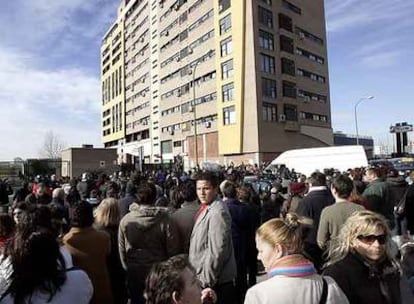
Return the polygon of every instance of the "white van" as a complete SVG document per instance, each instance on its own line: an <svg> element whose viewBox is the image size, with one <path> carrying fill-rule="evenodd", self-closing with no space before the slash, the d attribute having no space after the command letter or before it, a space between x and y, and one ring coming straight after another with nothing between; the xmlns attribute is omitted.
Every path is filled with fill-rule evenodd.
<svg viewBox="0 0 414 304"><path fill-rule="evenodd" d="M271 170L277 165L284 164L287 168L292 169L299 173L305 174L307 176L317 170L323 172L324 169L330 169L332 168L341 171L358 167L364 167L368 166L367 156L362 145L354 145L352 146L337 146L317 148L295 149L284 152L272 161L266 169Z"/></svg>

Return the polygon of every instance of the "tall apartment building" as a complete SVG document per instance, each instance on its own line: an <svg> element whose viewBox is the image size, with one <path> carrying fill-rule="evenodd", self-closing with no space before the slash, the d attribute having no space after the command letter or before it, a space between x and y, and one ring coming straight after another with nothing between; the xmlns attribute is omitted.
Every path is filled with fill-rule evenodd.
<svg viewBox="0 0 414 304"><path fill-rule="evenodd" d="M331 123L324 4L322 0L125 0L119 6L117 19L104 37L101 50L102 76L102 139L106 147L118 147L120 161L132 162L138 158L149 163L168 162L180 154L191 167L197 162L256 163L269 160L287 149L333 145Z"/></svg>

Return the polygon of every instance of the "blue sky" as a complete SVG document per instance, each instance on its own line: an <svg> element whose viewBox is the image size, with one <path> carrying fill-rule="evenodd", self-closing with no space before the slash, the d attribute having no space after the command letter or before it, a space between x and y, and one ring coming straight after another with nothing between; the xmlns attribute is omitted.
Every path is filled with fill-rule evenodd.
<svg viewBox="0 0 414 304"><path fill-rule="evenodd" d="M115 17L119 0L16 0L0 2L0 103L2 122L0 129L0 160L11 160L15 157L38 157L46 131L52 130L69 146L78 146L84 143L100 145L100 108L99 55L101 39L106 30ZM414 18L414 1L398 0L325 0L328 34L328 48L333 129L354 134L354 104L361 97L374 95L375 99L361 103L358 108L360 134L372 135L381 144L392 144L392 138L388 133L389 125L401 121L413 122L413 107L410 103L412 98L414 55Z"/></svg>

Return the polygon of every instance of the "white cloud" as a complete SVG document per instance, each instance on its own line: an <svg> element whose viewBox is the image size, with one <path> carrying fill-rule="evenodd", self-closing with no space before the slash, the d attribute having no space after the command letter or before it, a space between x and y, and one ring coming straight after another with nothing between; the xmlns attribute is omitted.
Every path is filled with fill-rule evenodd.
<svg viewBox="0 0 414 304"><path fill-rule="evenodd" d="M36 157L44 135L48 130L52 130L61 135L64 142L73 145L90 142L97 144L100 140L99 118L100 98L100 82L98 77L91 76L78 69L59 69L51 71L36 67L30 55L20 53L14 50L0 49L0 81L3 85L0 94L0 104L2 116L2 129L0 142L4 143L0 152L0 159L12 159L17 156L24 157Z"/></svg>
<svg viewBox="0 0 414 304"><path fill-rule="evenodd" d="M381 27L385 24L393 23L402 19L411 17L414 7L414 1L398 0L379 1L377 0L366 0L362 1L358 0L350 0L346 1L340 0L327 0L326 6L327 24L328 31L332 32L345 30L351 28L362 28L369 25L380 25ZM381 26L380 23L384 24Z"/></svg>
<svg viewBox="0 0 414 304"><path fill-rule="evenodd" d="M379 52L375 54L371 55L364 56L362 57L360 62L365 66L371 68L383 68L392 66L397 63L399 59L402 56L399 56L403 53L399 51L388 51L384 52Z"/></svg>

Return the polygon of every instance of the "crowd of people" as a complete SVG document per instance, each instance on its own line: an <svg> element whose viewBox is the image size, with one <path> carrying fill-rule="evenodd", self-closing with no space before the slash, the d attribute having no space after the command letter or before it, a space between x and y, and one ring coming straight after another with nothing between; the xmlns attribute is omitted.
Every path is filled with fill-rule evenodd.
<svg viewBox="0 0 414 304"><path fill-rule="evenodd" d="M277 170L269 188L255 187L243 177L248 173L259 176L262 172L256 165L249 171L233 167L217 172L199 170L192 172L170 172L160 169L153 172L105 175L95 178L85 172L79 179L37 177L15 191L9 210L0 213L0 303L129 303L133 304L208 303L230 304L289 303L411 303L414 299L414 270L413 255L414 241L409 233L414 230L414 173L404 177L394 171L381 168L358 168L343 172L315 172L307 177L282 167ZM268 278L258 283L258 275L264 272Z"/></svg>

